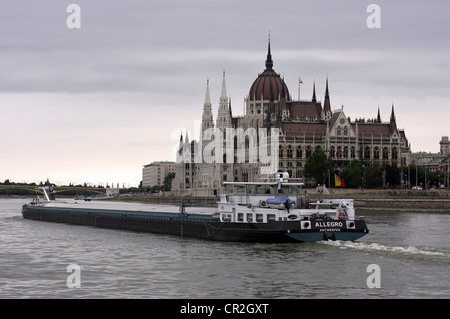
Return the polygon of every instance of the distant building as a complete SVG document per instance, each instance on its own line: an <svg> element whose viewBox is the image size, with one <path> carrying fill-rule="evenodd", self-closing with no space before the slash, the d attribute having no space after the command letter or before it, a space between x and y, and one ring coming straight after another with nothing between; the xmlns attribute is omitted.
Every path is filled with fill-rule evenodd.
<svg viewBox="0 0 450 319"><path fill-rule="evenodd" d="M397 127L393 104L389 121L382 122L379 109L377 114L372 120L362 119L353 121L344 114L343 106L336 110L332 110L328 81L327 77L323 103L317 99L315 82L313 86L312 98L307 100L293 99L283 77L274 70L269 40L264 71L257 76L250 88L249 93L245 98L245 114L241 116L232 116L231 100L227 94L224 71L217 117L214 122L208 81L203 109L200 137L205 141L205 132L211 132L211 129L222 130L225 145L225 133L227 129L244 130L253 128L257 130L264 128L268 132L273 128L279 130L278 169L289 173L292 178L307 178L302 172L309 157L315 152L322 150L333 160L334 169L340 171L353 160L360 160L365 166L375 163L397 166L410 164L410 146L404 130ZM203 159L199 162L198 158L205 154L205 144L201 141L190 141L187 137L181 137L177 157L177 172L171 188L176 192L203 195L217 195L224 181L254 182L260 180L262 163L249 161L249 156L253 154L252 143L245 139L245 146L236 141L233 154L223 154L223 161L213 162ZM245 147L245 161L239 160L238 154Z"/></svg>
<svg viewBox="0 0 450 319"><path fill-rule="evenodd" d="M449 172L450 154L450 141L448 136L443 136L439 142L440 146L440 150L438 153L424 152L417 152L411 153L411 165L425 166L429 171L437 171L445 173Z"/></svg>
<svg viewBox="0 0 450 319"><path fill-rule="evenodd" d="M424 152L419 152L411 153L411 165L415 165L425 167L429 171L435 172L439 172L439 175L443 177L441 185L446 187L450 187L450 141L448 136L442 136L440 143L440 150L438 153Z"/></svg>
<svg viewBox="0 0 450 319"><path fill-rule="evenodd" d="M143 166L143 171L142 186L145 187L159 186L163 186L164 180L166 176L170 173L175 173L176 166L175 162L165 161L157 161Z"/></svg>

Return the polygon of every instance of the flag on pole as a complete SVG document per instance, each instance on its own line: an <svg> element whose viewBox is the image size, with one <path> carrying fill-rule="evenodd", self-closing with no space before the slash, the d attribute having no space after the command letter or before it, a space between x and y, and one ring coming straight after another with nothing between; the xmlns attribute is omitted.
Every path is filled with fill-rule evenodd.
<svg viewBox="0 0 450 319"><path fill-rule="evenodd" d="M300 84L303 84L303 82L300 78L299 76L298 89L298 99L300 102Z"/></svg>
<svg viewBox="0 0 450 319"><path fill-rule="evenodd" d="M335 186L338 187L338 186L345 187L346 185L345 186L345 181L335 174L334 173L335 181Z"/></svg>

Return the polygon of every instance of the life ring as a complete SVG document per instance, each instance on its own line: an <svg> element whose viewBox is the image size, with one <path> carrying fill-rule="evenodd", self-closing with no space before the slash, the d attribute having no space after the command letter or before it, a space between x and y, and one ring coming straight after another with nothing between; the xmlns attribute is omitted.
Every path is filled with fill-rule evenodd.
<svg viewBox="0 0 450 319"><path fill-rule="evenodd" d="M339 211L338 218L340 220L345 220L347 219L347 215L345 211L341 210L343 211Z"/></svg>

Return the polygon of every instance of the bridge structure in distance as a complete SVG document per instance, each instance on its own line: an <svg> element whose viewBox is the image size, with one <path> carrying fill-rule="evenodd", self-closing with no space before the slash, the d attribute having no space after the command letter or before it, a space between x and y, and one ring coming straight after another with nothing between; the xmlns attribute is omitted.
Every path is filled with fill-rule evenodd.
<svg viewBox="0 0 450 319"><path fill-rule="evenodd" d="M20 184L12 184L8 185L0 185L0 190L18 189L23 190L27 190L32 191L43 194L42 188L44 188L50 193L60 193L72 191L87 191L102 194L107 194L111 191L112 192L118 192L119 189L115 188L95 187L88 187L66 186L44 186Z"/></svg>

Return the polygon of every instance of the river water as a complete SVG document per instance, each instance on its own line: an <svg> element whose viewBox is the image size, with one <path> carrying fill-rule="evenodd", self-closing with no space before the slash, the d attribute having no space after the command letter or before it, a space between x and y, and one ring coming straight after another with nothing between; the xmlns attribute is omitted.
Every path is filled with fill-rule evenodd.
<svg viewBox="0 0 450 319"><path fill-rule="evenodd" d="M21 214L21 206L30 200L14 198L10 199L0 199L0 298L193 298L197 299L222 298L235 299L256 298L450 298L450 214L441 213L375 212L363 212L371 233L356 242L331 242L280 244L258 244L217 242L171 236L24 220ZM131 205L118 202L109 204L119 208Z"/></svg>

